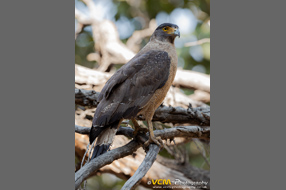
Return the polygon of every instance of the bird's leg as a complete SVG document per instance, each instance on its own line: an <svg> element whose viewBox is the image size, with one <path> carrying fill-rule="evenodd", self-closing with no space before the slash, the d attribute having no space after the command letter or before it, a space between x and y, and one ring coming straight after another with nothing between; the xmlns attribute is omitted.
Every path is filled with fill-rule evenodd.
<svg viewBox="0 0 286 190"><path fill-rule="evenodd" d="M143 132L147 133L148 129L145 128L140 126L137 121L133 118L132 120L131 118L131 120L133 124L135 129L133 133L134 138L135 137L139 131L143 131Z"/></svg>
<svg viewBox="0 0 286 190"><path fill-rule="evenodd" d="M163 145L163 142L161 138L159 137L155 137L153 130L153 126L151 120L147 120L147 124L149 129L149 137L148 141L145 142L144 145L145 148L148 147L149 144L153 142L154 143L158 145L160 147L164 146Z"/></svg>

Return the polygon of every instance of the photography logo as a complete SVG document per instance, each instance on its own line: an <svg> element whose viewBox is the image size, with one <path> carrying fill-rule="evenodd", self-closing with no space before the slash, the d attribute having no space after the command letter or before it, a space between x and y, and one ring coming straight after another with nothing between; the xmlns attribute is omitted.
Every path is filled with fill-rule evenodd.
<svg viewBox="0 0 286 190"><path fill-rule="evenodd" d="M194 189L200 188L202 189L207 188L208 182L202 181L190 181L192 182L186 181L181 181L180 179L176 179L173 181L172 181L169 179L152 179L152 180L147 182L148 185L152 185L153 187L151 188L171 188L171 189L175 188L179 188Z"/></svg>

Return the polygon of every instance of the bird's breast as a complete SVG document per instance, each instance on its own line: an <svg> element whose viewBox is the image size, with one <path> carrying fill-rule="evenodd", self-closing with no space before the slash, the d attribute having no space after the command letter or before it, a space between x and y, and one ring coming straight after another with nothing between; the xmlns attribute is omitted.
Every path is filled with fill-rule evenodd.
<svg viewBox="0 0 286 190"><path fill-rule="evenodd" d="M169 55L171 59L171 64L170 66L168 79L165 84L162 88L156 90L153 95L149 102L146 104L138 114L138 115L141 114L147 119L148 118L152 118L156 109L159 107L165 98L167 93L171 86L175 77L177 69L177 56L175 51L168 51Z"/></svg>

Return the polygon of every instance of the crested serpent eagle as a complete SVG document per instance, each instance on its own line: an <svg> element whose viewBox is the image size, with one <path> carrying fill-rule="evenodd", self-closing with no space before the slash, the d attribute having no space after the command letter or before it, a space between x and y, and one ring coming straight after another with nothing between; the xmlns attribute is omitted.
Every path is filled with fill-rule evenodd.
<svg viewBox="0 0 286 190"><path fill-rule="evenodd" d="M91 160L107 151L112 143L117 130L123 119L129 119L133 122L136 134L140 128L135 118L139 114L143 115L146 120L149 131L149 139L145 144L145 146L154 143L161 145L162 141L159 137L155 138L153 131L153 126L151 121L155 111L163 101L174 79L176 73L178 60L174 43L176 36L181 36L177 25L168 23L164 23L157 27L151 37L149 42L127 63L120 68L106 83L97 99L100 101L95 112L89 136L90 144L97 138L96 144L93 153Z"/></svg>

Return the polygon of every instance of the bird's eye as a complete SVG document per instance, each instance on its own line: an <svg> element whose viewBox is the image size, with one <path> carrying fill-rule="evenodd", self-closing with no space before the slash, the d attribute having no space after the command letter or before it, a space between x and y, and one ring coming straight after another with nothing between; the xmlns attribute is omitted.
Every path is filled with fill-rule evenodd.
<svg viewBox="0 0 286 190"><path fill-rule="evenodd" d="M165 27L162 29L165 31L167 31L167 28Z"/></svg>

